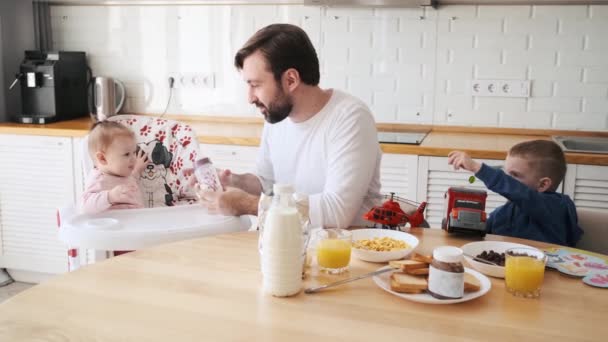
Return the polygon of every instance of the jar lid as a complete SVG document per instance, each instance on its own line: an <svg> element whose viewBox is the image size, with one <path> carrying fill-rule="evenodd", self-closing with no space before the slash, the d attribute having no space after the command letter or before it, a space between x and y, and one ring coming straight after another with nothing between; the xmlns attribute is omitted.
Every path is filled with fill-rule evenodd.
<svg viewBox="0 0 608 342"><path fill-rule="evenodd" d="M293 194L295 191L292 185L290 184L279 184L275 183L273 186L273 191L274 195L283 194Z"/></svg>
<svg viewBox="0 0 608 342"><path fill-rule="evenodd" d="M456 247L450 246L441 246L443 247L438 247L434 249L433 254L433 258L441 262L451 263L455 263L462 262L463 257L463 253L462 249Z"/></svg>
<svg viewBox="0 0 608 342"><path fill-rule="evenodd" d="M205 158L198 159L194 164L194 168L197 168L201 166L206 164L210 164L211 162L209 158L207 157L203 157Z"/></svg>

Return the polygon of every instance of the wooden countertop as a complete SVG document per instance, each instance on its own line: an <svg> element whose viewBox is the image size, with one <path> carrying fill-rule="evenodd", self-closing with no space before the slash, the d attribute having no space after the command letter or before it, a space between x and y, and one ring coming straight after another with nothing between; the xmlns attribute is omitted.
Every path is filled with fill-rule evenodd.
<svg viewBox="0 0 608 342"><path fill-rule="evenodd" d="M540 299L529 299L514 297L506 291L503 279L490 278L491 290L481 297L464 303L448 305L421 304L397 297L380 289L372 279L363 279L310 295L302 293L290 298L276 298L262 293L257 232L243 232L182 241L133 252L62 275L20 293L0 305L0 341L7 341L328 341L518 341L604 341L608 333L605 317L608 313L608 297L605 290L585 285L581 280L564 276L555 271L546 271ZM418 253L430 254L435 247L445 245L461 246L471 240L450 235L440 229L412 229L411 233L419 237ZM331 282L346 276L355 276L375 270L384 265L352 259L348 275L307 277L305 287ZM531 241L488 235L485 240L514 241L543 248L549 245Z"/></svg>
<svg viewBox="0 0 608 342"><path fill-rule="evenodd" d="M491 159L504 159L509 148L515 144L523 141L535 139L550 139L551 135L599 136L608 137L608 132L587 132L577 131L476 127L444 126L399 124L378 124L378 129L382 131L400 131L429 132L421 145L391 144L381 144L381 148L385 153L408 154L427 156L446 156L451 150L465 150L474 158ZM252 146L258 146L263 126L263 120L255 118L167 116L167 118L184 121L191 125L198 135L200 143ZM87 116L78 119L43 125L8 123L0 123L0 134L40 135L80 137L86 135L90 126L90 120ZM567 163L578 164L601 165L608 165L608 154L566 153Z"/></svg>

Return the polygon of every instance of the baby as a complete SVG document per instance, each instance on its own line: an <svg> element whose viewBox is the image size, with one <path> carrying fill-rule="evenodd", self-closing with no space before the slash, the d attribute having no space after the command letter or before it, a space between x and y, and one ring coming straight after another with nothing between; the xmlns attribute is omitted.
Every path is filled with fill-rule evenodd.
<svg viewBox="0 0 608 342"><path fill-rule="evenodd" d="M81 204L82 211L89 214L101 212L108 209L131 208L143 208L142 194L138 185L138 179L147 162L147 157L145 152L141 150L137 151L137 147L134 133L128 128L118 123L109 121L100 121L93 126L90 132L88 140L88 149L95 166L87 178Z"/></svg>

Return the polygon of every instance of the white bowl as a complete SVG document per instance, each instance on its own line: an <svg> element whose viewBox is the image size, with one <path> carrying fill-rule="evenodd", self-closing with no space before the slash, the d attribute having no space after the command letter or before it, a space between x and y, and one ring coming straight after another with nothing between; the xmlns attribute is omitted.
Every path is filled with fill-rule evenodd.
<svg viewBox="0 0 608 342"><path fill-rule="evenodd" d="M369 239L387 237L397 240L403 241L410 247L405 249L390 251L374 251L356 248L352 247L352 254L356 257L361 260L372 262L386 262L405 258L416 248L420 241L413 235L401 231L382 229L357 229L352 231L352 242L363 239Z"/></svg>
<svg viewBox="0 0 608 342"><path fill-rule="evenodd" d="M522 244L498 241L480 241L476 242L473 242L466 244L461 247L464 253L475 257L483 252L492 250L497 253L505 253L505 251L511 248L523 247L527 248L536 249L536 248ZM496 266L473 260L471 257L465 256L465 259L467 263L480 272L486 275L499 278L504 278L505 274L505 268L501 266Z"/></svg>

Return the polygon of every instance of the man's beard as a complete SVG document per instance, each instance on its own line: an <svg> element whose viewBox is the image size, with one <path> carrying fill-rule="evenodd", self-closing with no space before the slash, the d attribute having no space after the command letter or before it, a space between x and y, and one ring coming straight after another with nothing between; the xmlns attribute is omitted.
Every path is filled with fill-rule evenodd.
<svg viewBox="0 0 608 342"><path fill-rule="evenodd" d="M263 103L257 102L255 104L261 111L264 116L266 121L272 124L280 122L287 118L291 112L293 107L293 104L290 98L286 96L282 88L275 98L267 107L262 104Z"/></svg>

